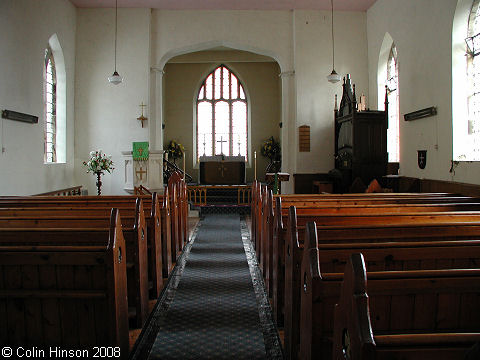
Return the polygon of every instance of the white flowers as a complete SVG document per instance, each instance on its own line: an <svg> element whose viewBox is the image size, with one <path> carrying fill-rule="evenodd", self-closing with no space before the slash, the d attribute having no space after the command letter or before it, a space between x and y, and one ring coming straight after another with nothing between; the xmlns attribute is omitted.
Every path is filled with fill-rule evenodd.
<svg viewBox="0 0 480 360"><path fill-rule="evenodd" d="M108 156L105 154L103 154L101 149L90 152L90 158L88 162L83 161L83 165L87 167L87 173L90 172L98 173L99 172L106 171L110 173L114 168L113 165L113 161L111 160L112 156Z"/></svg>

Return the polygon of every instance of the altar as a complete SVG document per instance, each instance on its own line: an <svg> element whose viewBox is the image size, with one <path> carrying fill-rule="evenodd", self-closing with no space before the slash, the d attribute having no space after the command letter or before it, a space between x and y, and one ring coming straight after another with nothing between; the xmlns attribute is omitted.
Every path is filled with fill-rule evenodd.
<svg viewBox="0 0 480 360"><path fill-rule="evenodd" d="M245 173L245 160L244 156L227 156L218 155L214 156L200 156L199 160L200 162L199 168L200 174L199 175L200 184L207 185L238 185L245 184L246 180Z"/></svg>

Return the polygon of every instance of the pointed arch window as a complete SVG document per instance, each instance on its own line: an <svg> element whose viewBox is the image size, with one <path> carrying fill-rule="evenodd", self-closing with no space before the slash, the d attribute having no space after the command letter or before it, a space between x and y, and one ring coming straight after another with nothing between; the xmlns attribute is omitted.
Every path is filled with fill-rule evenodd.
<svg viewBox="0 0 480 360"><path fill-rule="evenodd" d="M470 144L470 152L463 154L467 160L480 161L480 55L480 17L479 6L480 0L474 0L472 6L468 22L468 36L466 40L467 46L467 75L468 79L467 102L467 120L468 118L467 132Z"/></svg>
<svg viewBox="0 0 480 360"><path fill-rule="evenodd" d="M196 144L197 150L197 161L200 156L224 155L229 156L240 155L248 159L248 131L247 127L248 123L248 103L244 88L236 75L224 65L220 65L207 76L203 82L198 93L197 100Z"/></svg>
<svg viewBox="0 0 480 360"><path fill-rule="evenodd" d="M44 142L45 146L44 153L44 159L45 163L52 163L57 162L56 147L56 141L57 125L56 121L57 115L57 81L55 63L52 50L49 46L45 51L45 61L44 94L44 109L45 113L44 130Z"/></svg>
<svg viewBox="0 0 480 360"><path fill-rule="evenodd" d="M392 44L387 63L387 77L386 81L388 98L389 105L388 110L387 146L389 159L389 162L399 162L399 102L398 79L397 52L395 44Z"/></svg>

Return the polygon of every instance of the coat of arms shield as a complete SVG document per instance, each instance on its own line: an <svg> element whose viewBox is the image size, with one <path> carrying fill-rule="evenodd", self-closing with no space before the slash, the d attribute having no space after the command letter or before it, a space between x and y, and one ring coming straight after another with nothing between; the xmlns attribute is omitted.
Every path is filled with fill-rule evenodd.
<svg viewBox="0 0 480 360"><path fill-rule="evenodd" d="M420 169L425 169L426 165L427 157L427 150L418 150L417 153L418 153L418 157L417 159L418 165Z"/></svg>

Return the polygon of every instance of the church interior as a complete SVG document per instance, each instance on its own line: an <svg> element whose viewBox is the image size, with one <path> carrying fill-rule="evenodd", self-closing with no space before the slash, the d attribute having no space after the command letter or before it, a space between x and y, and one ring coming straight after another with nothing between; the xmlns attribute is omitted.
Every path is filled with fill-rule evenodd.
<svg viewBox="0 0 480 360"><path fill-rule="evenodd" d="M239 1L197 0L0 0L0 262L0 347L4 357L100 357L142 359L480 359L480 222L480 64L480 0L251 0Z"/></svg>

